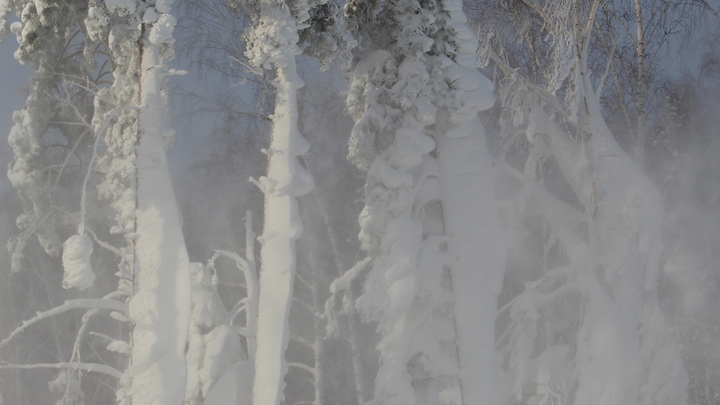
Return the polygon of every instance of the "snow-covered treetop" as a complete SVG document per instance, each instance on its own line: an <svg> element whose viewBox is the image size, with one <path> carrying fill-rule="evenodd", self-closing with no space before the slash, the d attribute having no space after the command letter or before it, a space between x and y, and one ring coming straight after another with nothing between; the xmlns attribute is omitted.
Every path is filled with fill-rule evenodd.
<svg viewBox="0 0 720 405"><path fill-rule="evenodd" d="M319 60L322 68L326 67L338 52L350 48L352 40L345 30L340 8L334 0L292 0L282 3L264 0L231 0L232 4L245 7L253 11L254 23L244 34L247 46L246 54L253 65L267 68L269 64L281 62L283 57L304 53Z"/></svg>
<svg viewBox="0 0 720 405"><path fill-rule="evenodd" d="M367 170L376 155L390 145L399 125L398 115L400 110L415 109L419 120L425 125L431 125L437 120L435 108L442 107L453 110L464 106L470 116L493 105L492 83L477 71L477 37L468 29L460 0L434 1L401 0L382 2L351 1L346 5L347 29L356 36L358 44L353 50L352 71L347 72L350 79L348 107L356 122L350 142L350 158L359 168ZM432 99L418 98L429 86L434 88ZM432 79L424 81L420 78L428 73ZM442 94L457 90L451 98Z"/></svg>
<svg viewBox="0 0 720 405"><path fill-rule="evenodd" d="M0 43L9 32L9 28L8 19L10 15L13 8L11 4L12 0L0 0Z"/></svg>
<svg viewBox="0 0 720 405"><path fill-rule="evenodd" d="M114 62L121 65L127 63L126 56L140 37L144 29L151 29L148 38L154 44L172 43L172 31L176 22L175 18L170 14L171 0L90 0L90 6L85 23L87 27L89 37L96 40L107 40L111 51L115 57L120 59Z"/></svg>

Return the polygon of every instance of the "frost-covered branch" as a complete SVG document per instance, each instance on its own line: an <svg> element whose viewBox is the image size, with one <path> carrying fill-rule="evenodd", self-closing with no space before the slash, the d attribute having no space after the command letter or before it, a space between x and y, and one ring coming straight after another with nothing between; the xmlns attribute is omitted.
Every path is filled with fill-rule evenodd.
<svg viewBox="0 0 720 405"><path fill-rule="evenodd" d="M303 363L297 362L288 362L288 367L290 367L306 371L310 373L314 376L316 376L316 369L307 365Z"/></svg>
<svg viewBox="0 0 720 405"><path fill-rule="evenodd" d="M312 347L314 343L296 334L292 333L290 334L290 338L294 341L298 342L309 347Z"/></svg>
<svg viewBox="0 0 720 405"><path fill-rule="evenodd" d="M331 293L330 297L325 301L324 308L324 313L319 316L327 318L326 332L328 336L337 336L339 333L339 328L336 307L337 296L339 292L344 291L352 297L351 287L352 283L361 273L369 268L372 261L372 257L368 257L358 262L352 267L331 283L329 289ZM353 316L349 312L348 316Z"/></svg>
<svg viewBox="0 0 720 405"><path fill-rule="evenodd" d="M352 268L347 271L340 277L336 279L331 283L329 288L331 293L333 295L342 290L348 289L354 279L365 270L367 269L372 260L370 256L361 261L357 262Z"/></svg>
<svg viewBox="0 0 720 405"><path fill-rule="evenodd" d="M90 234L95 242L102 247L118 256L120 258L124 260L125 256L121 250L110 244L98 238L95 232L89 228L84 229Z"/></svg>
<svg viewBox="0 0 720 405"><path fill-rule="evenodd" d="M25 321L6 338L0 342L0 348L6 345L9 340L23 332L27 328L40 321L65 312L75 309L100 309L114 311L127 314L128 310L128 306L120 302L107 299L76 299L66 301L64 304L44 312L40 312L32 319Z"/></svg>
<svg viewBox="0 0 720 405"><path fill-rule="evenodd" d="M255 264L254 252L252 246L252 240L254 236L252 232L252 215L248 210L246 220L246 250L249 260L233 252L222 250L216 250L214 254L208 262L208 268L214 268L215 261L222 255L235 261L238 268L243 274L245 280L246 292L246 298L242 299L242 304L233 309L232 321L243 309L246 313L246 325L242 330L247 340L248 352L249 358L253 359L255 354L256 342L258 307L258 297L259 287Z"/></svg>
<svg viewBox="0 0 720 405"><path fill-rule="evenodd" d="M123 374L122 372L108 365L89 363L76 363L69 362L65 363L44 363L20 365L16 364L0 363L0 369L38 369L42 368L49 369L64 369L77 370L91 372L95 372L111 376L120 380Z"/></svg>

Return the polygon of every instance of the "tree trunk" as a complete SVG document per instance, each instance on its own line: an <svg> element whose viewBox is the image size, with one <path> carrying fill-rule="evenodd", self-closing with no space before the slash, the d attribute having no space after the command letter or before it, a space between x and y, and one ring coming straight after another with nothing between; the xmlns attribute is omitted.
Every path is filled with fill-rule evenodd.
<svg viewBox="0 0 720 405"><path fill-rule="evenodd" d="M172 134L163 117L163 101L161 93L161 80L165 70L160 59L158 45L148 40L149 36L145 31L141 51L139 139L137 150L136 240L134 254L134 278L133 293L129 304L130 318L133 323L130 366L126 374L131 384L127 393L131 403L137 405L148 404L173 405L182 404L185 391L186 376L185 353L190 311L190 291L189 262L166 156L167 137Z"/></svg>
<svg viewBox="0 0 720 405"><path fill-rule="evenodd" d="M645 158L646 126L646 102L647 94L645 80L645 60L646 52L643 15L642 11L642 0L634 0L636 20L637 41L636 45L637 63L637 81L636 102L637 112L636 141L634 145L634 158L643 166Z"/></svg>
<svg viewBox="0 0 720 405"><path fill-rule="evenodd" d="M345 291L346 299L354 304L345 309L346 315L348 322L349 335L348 339L350 346L354 377L355 389L356 389L358 405L364 405L368 396L368 391L367 384L365 380L365 372L360 353L358 322L357 315L354 306L355 296L351 285ZM342 254L341 243L341 237L339 236L336 228L331 222L328 208L321 197L319 192L313 193L323 219L324 225L329 239L333 254L333 258L338 277L342 276L344 271L346 271L352 267L348 260L344 260L347 255Z"/></svg>
<svg viewBox="0 0 720 405"><path fill-rule="evenodd" d="M450 270L451 283L454 300L454 314L463 405L493 403L495 396L495 332L494 328L498 294L501 288L506 253L503 232L496 209L493 168L485 142L485 135L479 118L475 117L468 122L456 125L446 132L436 136L442 193L443 214L451 263Z"/></svg>
<svg viewBox="0 0 720 405"><path fill-rule="evenodd" d="M297 128L297 90L304 84L297 73L295 55L291 53L277 62L277 77L274 83L277 93L273 128L269 151L268 176L261 179L260 185L265 193L265 218L261 254L261 269L259 286L258 327L253 398L253 405L277 405L283 400L284 379L287 369L284 353L289 340L288 319L292 300L296 261L295 241L302 232L302 224L299 216L296 197L306 194L313 186L312 176L297 162L297 156L307 152L308 144L300 135Z"/></svg>

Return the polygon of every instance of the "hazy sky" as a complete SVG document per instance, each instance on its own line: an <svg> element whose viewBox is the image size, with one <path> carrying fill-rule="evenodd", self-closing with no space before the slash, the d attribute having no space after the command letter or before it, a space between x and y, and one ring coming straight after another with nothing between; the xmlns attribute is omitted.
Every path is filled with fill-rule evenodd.
<svg viewBox="0 0 720 405"><path fill-rule="evenodd" d="M23 106L24 98L20 94L21 88L27 84L27 79L30 73L29 69L21 65L13 58L13 54L18 45L13 33L5 38L0 44L0 139L0 184L0 188L6 184L6 168L11 156L11 151L7 141L7 136L12 126L12 112Z"/></svg>

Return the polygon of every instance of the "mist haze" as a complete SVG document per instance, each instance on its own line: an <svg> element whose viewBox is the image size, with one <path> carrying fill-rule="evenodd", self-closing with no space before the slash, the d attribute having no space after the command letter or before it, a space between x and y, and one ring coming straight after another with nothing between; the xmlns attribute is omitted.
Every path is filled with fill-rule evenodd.
<svg viewBox="0 0 720 405"><path fill-rule="evenodd" d="M159 394L171 404L254 404L461 405L490 391L491 404L659 404L679 399L690 405L720 404L720 56L717 2L694 3L687 10L666 0L641 1L646 10L665 10L663 18L647 11L648 58L638 67L637 42L621 28L637 20L630 2L600 1L597 10L579 4L573 19L598 13L582 56L569 51L578 38L550 1L464 1L467 24L452 2L407 1L422 17L405 19L402 7L359 1L313 4L306 24L284 8L300 33L277 43L292 51L275 54L262 46L264 16L278 16L252 2L203 1L174 3L174 39L161 40L157 66L187 71L158 85L169 102L151 121L167 141L171 183L157 201L177 207L183 248L188 257L187 285L169 289L161 276L157 289L179 291L175 302L189 313L172 328L189 327L188 337L175 348L188 371L162 375L185 388ZM133 210L117 203L128 196L107 192L111 172L132 178L113 161L113 140L95 143L63 120L81 121L67 105L37 133L47 146L37 159L42 205L14 189L4 172L0 179L0 240L9 247L0 251L0 404L112 404L137 395L128 381L146 370L130 363L135 317L105 301L124 305L122 290L132 288L127 259L139 232L128 227ZM115 111L92 100L96 93L120 102L127 96L102 60L128 50L109 46L92 58L66 64L73 75L107 72L89 93L70 78L34 95L77 101L91 127L121 136L137 126L130 111ZM20 90L42 63L29 56L24 68L14 59L15 33L0 42L0 133L11 133L13 111L21 109L29 90ZM93 247L85 260L96 277L91 288L67 288L67 260L59 249L76 232L84 217ZM292 263L289 304L262 304L280 288L263 286L263 259ZM265 375L280 372L272 402L252 386L253 375ZM133 14L121 1L90 2L118 21ZM268 171L279 154L294 158L279 182ZM267 231L285 216L267 200L285 194L289 224ZM287 115L298 121L289 127L287 150L273 145ZM293 253L267 253L268 241L284 234ZM279 335L262 318L281 319L285 310L288 323ZM7 167L14 155L6 140L0 146L0 162ZM297 78L284 76L286 56L297 62ZM297 92L296 108L282 106L290 102L282 81ZM52 309L91 298L96 301L52 314ZM146 353L149 365L165 349L156 343ZM84 371L80 364L106 365L111 372ZM546 22L531 4L541 4L550 16ZM460 233L475 243L452 245ZM263 346L270 335L280 341L274 349ZM148 259L173 256L173 246ZM87 169L94 149L101 162ZM89 46L73 37L67 48ZM413 38L398 20L418 29ZM284 357L268 366L269 353ZM454 139L473 139L459 148ZM86 13L89 2L76 1ZM460 273L459 262L473 271Z"/></svg>

